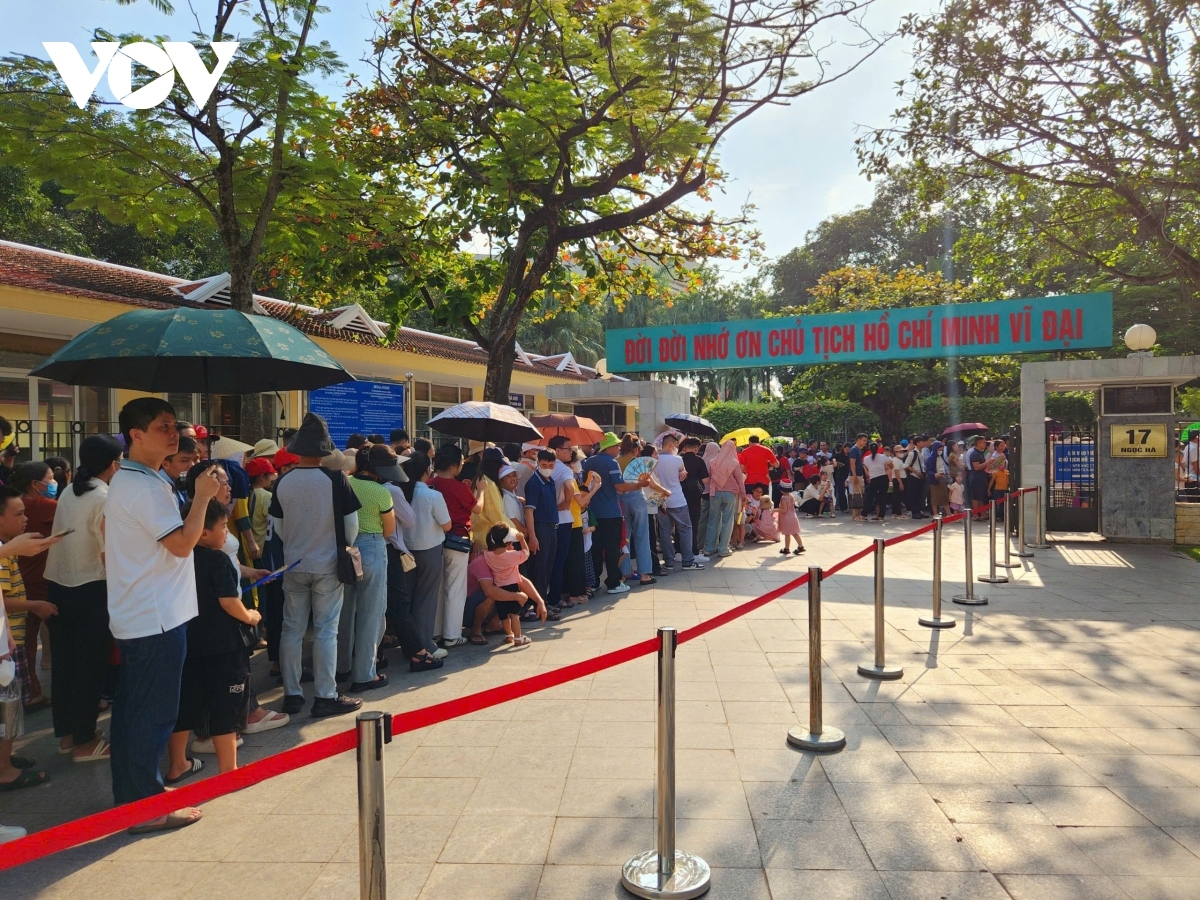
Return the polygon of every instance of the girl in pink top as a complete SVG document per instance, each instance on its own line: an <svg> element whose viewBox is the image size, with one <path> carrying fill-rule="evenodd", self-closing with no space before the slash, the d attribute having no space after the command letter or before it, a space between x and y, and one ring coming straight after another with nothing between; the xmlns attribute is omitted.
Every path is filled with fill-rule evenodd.
<svg viewBox="0 0 1200 900"><path fill-rule="evenodd" d="M547 612L544 601L528 579L520 574L518 567L530 557L525 537L508 525L497 524L487 532L484 557L497 587L513 594L513 600L495 601L495 613L504 625L507 643L517 646L526 646L532 641L521 633L520 614L526 602L534 600L540 620L545 621Z"/></svg>
<svg viewBox="0 0 1200 900"><path fill-rule="evenodd" d="M793 552L790 547L792 536L796 538L796 548L794 552L797 556L805 550L800 535L800 525L797 514L793 492L793 483L789 480L785 479L780 481L780 489L781 495L777 513L777 522L779 534L784 537L784 546L779 552L784 555Z"/></svg>

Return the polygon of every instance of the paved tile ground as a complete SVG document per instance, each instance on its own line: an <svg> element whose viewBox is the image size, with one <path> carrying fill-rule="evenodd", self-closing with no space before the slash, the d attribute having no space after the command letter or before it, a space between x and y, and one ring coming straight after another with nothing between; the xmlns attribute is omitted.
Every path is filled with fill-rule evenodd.
<svg viewBox="0 0 1200 900"><path fill-rule="evenodd" d="M855 672L872 655L871 560L865 560L824 583L825 722L847 732L848 748L820 757L786 747L785 730L808 720L807 606L800 591L679 649L678 665L679 847L701 854L714 868L712 898L850 898L854 900L1192 898L1200 896L1200 708L1193 671L1200 648L1200 566L1164 548L1066 543L1024 562L1007 586L978 585L991 604L968 610L945 603L958 628L932 632L916 625L928 608L931 539L923 536L887 551L887 658L906 669L900 682L870 683ZM537 695L397 738L387 749L388 878L390 898L618 898L619 865L653 843L654 663L645 659ZM4 899L120 897L124 900L357 897L354 755L345 755L208 804L203 822L179 832L147 838L112 837L0 876ZM651 635L658 624L686 627L791 579L807 565L831 565L882 532L841 519L806 525L807 557L781 557L773 546L747 549L701 573L676 574L613 603L603 595L556 627L537 630L528 649L464 648L437 674L394 673L389 696L372 697L371 706L403 711L585 659ZM71 765L55 753L47 712L30 717L31 734L21 747L54 774L51 786L0 796L0 821L39 828L107 807L108 767ZM316 722L302 715L295 726L246 739L245 760L349 727L350 719ZM961 589L963 540L958 527L946 530L945 597ZM278 701L280 690L259 672L264 702ZM985 535L977 535L976 573L985 573Z"/></svg>

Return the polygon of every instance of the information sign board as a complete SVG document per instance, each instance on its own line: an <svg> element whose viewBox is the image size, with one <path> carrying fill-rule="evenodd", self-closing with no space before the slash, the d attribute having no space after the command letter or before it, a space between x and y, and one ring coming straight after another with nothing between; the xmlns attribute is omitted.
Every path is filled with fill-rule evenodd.
<svg viewBox="0 0 1200 900"><path fill-rule="evenodd" d="M344 448L349 435L357 432L362 434L379 433L388 438L391 429L405 427L405 385L388 382L349 381L308 392L308 409L326 419L332 439L337 447Z"/></svg>
<svg viewBox="0 0 1200 900"><path fill-rule="evenodd" d="M1168 450L1168 440L1166 424L1122 424L1110 425L1110 457L1115 458L1166 458Z"/></svg>

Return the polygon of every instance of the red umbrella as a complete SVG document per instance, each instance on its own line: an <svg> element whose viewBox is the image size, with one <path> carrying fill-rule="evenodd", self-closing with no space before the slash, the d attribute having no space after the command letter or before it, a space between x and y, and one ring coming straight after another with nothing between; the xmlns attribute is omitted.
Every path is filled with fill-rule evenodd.
<svg viewBox="0 0 1200 900"><path fill-rule="evenodd" d="M988 428L985 424L977 422L971 423L962 423L948 427L942 433L942 437L958 434L975 434L987 432Z"/></svg>
<svg viewBox="0 0 1200 900"><path fill-rule="evenodd" d="M542 439L536 443L547 444L550 438L561 435L568 437L572 445L587 446L600 442L604 436L604 430L591 418L569 414L546 414L531 416L529 420L542 434Z"/></svg>

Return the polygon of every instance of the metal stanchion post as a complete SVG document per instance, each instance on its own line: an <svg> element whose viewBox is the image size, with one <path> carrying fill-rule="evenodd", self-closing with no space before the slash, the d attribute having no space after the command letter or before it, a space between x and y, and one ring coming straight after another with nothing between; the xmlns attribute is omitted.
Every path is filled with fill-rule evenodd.
<svg viewBox="0 0 1200 900"><path fill-rule="evenodd" d="M1014 505L1011 494L1006 494L1004 500L1005 515L1002 532L1003 537L1004 557L1003 562L997 562L997 566L1008 569L1019 568L1021 564L1012 562L1011 551L1011 530Z"/></svg>
<svg viewBox="0 0 1200 900"><path fill-rule="evenodd" d="M933 523L933 566L932 589L932 618L919 618L919 624L925 627L934 628L954 628L957 622L953 618L943 617L941 613L942 601L941 592L942 570L942 542L943 520L941 516L936 516Z"/></svg>
<svg viewBox="0 0 1200 900"><path fill-rule="evenodd" d="M996 544L997 523L996 518L996 504L994 500L989 505L989 576L981 576L978 580L985 583L998 584L1009 582L1007 576L997 575Z"/></svg>
<svg viewBox="0 0 1200 900"><path fill-rule="evenodd" d="M809 713L810 720L808 730L798 727L788 730L787 743L802 749L824 752L840 751L846 744L845 734L837 728L823 726L822 697L821 613L821 589L822 571L820 567L810 567L808 585L810 708Z"/></svg>
<svg viewBox="0 0 1200 900"><path fill-rule="evenodd" d="M657 755L656 813L657 821L657 847L633 857L623 867L621 881L624 888L639 898L695 898L705 893L710 887L711 873L709 865L700 857L676 849L675 736L675 678L674 665L677 642L676 628L660 627L658 633L660 642L658 661Z"/></svg>
<svg viewBox="0 0 1200 900"><path fill-rule="evenodd" d="M875 538L874 607L874 665L861 664L857 668L858 673L865 677L881 680L894 680L903 677L903 668L896 666L887 666L885 660L885 555L886 541L882 538Z"/></svg>
<svg viewBox="0 0 1200 900"><path fill-rule="evenodd" d="M384 789L383 744L392 742L391 715L376 711L371 711L357 715L357 754L358 776L360 894L360 900L386 900L386 823L384 803Z"/></svg>
<svg viewBox="0 0 1200 900"><path fill-rule="evenodd" d="M1049 548L1046 538L1043 504L1043 496L1041 486L1035 486L1034 490L1036 501L1036 514L1035 518L1036 524L1035 543L1029 544L1029 548L1035 550L1044 550Z"/></svg>
<svg viewBox="0 0 1200 900"><path fill-rule="evenodd" d="M972 523L973 519L973 509L964 509L964 528L966 551L965 555L966 589L965 594L952 596L952 603L969 606L978 605L988 605L987 597L978 597L974 593Z"/></svg>
<svg viewBox="0 0 1200 900"><path fill-rule="evenodd" d="M1021 489L1019 496L1017 532L1017 538L1018 546L1016 554L1017 558L1031 558L1036 555L1027 549L1025 533L1025 498L1027 495L1027 490Z"/></svg>

